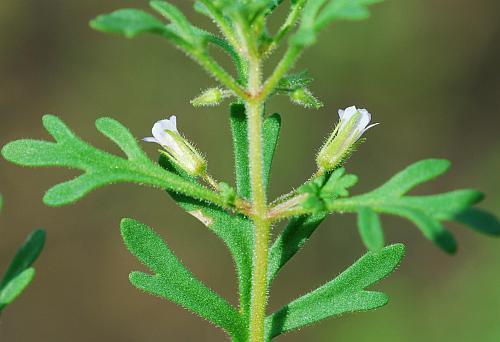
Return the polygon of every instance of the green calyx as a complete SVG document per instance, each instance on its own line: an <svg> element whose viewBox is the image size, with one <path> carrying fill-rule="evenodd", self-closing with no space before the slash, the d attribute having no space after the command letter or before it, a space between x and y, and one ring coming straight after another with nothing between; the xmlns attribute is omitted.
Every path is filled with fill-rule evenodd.
<svg viewBox="0 0 500 342"><path fill-rule="evenodd" d="M190 175L194 177L202 177L206 175L207 163L200 153L184 138L177 132L168 130L167 134L173 139L174 143L169 145L162 145L165 149L165 151L160 150L160 151L182 169Z"/></svg>
<svg viewBox="0 0 500 342"><path fill-rule="evenodd" d="M344 161L351 155L361 134L360 133L359 123L362 115L357 111L347 122L341 120L332 133L317 155L316 162L320 170L329 171L341 166Z"/></svg>

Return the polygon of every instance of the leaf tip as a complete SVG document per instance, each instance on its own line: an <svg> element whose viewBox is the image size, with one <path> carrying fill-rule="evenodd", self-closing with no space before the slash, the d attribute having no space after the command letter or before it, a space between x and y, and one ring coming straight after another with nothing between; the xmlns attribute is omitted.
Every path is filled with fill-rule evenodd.
<svg viewBox="0 0 500 342"><path fill-rule="evenodd" d="M451 163L449 160L440 158L430 158L422 161L422 163L424 163L430 166L432 166L438 169L443 173L447 172L450 168L451 167Z"/></svg>
<svg viewBox="0 0 500 342"><path fill-rule="evenodd" d="M453 255L457 253L458 247L457 243L454 237L449 231L445 230L443 230L440 234L435 237L435 243L445 252L450 255Z"/></svg>
<svg viewBox="0 0 500 342"><path fill-rule="evenodd" d="M60 120L56 115L52 114L44 114L42 117L42 122L44 125L44 126L48 124L50 125L52 123L56 121L60 121Z"/></svg>
<svg viewBox="0 0 500 342"><path fill-rule="evenodd" d="M136 222L135 220L128 218L123 218L120 222L120 227L122 234L122 235L126 235L131 229L132 227Z"/></svg>
<svg viewBox="0 0 500 342"><path fill-rule="evenodd" d="M390 246L388 247L395 251L397 255L398 255L400 259L402 259L406 253L406 246L402 243L397 243Z"/></svg>
<svg viewBox="0 0 500 342"><path fill-rule="evenodd" d="M104 127L111 125L121 125L118 121L112 118L108 117L101 117L95 120L95 127L101 132Z"/></svg>
<svg viewBox="0 0 500 342"><path fill-rule="evenodd" d="M8 160L6 161L14 162L13 157L13 153L15 141L11 142L10 142L3 146L0 152L4 159Z"/></svg>
<svg viewBox="0 0 500 342"><path fill-rule="evenodd" d="M46 191L44 195L42 200L44 204L50 207L59 207L70 204L76 202L78 198L75 197L68 193L64 193L63 188L66 183L62 183L53 187Z"/></svg>

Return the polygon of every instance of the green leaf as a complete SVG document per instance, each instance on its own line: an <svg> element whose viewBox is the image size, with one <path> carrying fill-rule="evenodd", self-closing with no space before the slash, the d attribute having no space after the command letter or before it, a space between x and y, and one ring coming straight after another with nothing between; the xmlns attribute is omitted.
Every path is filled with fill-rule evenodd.
<svg viewBox="0 0 500 342"><path fill-rule="evenodd" d="M249 199L251 195L250 179L249 174L248 145L248 128L244 105L240 104L233 104L231 107L231 127L233 139L233 147L235 155L235 159L236 181L238 194L244 198ZM274 154L278 141L281 124L281 119L279 114L276 113L266 118L263 125L264 147L263 146L264 160L264 168L263 168L265 187L267 187L269 180L271 167Z"/></svg>
<svg viewBox="0 0 500 342"><path fill-rule="evenodd" d="M459 222L466 225L479 232L484 234L496 236L500 236L500 222L498 218L490 213L486 211L482 210L478 208L470 208L455 215L454 219Z"/></svg>
<svg viewBox="0 0 500 342"><path fill-rule="evenodd" d="M362 20L368 18L370 13L367 7L370 5L383 1L384 0L308 0L302 13L302 18L300 28L290 39L290 43L297 46L309 46L315 43L317 33L325 26L336 20Z"/></svg>
<svg viewBox="0 0 500 342"><path fill-rule="evenodd" d="M369 208L360 208L358 215L358 222L359 232L361 237L364 244L369 250L373 251L377 251L384 247L384 236L379 217L376 212Z"/></svg>
<svg viewBox="0 0 500 342"><path fill-rule="evenodd" d="M150 2L150 6L157 11L163 16L171 21L175 29L184 39L193 43L196 41L196 35L191 24L180 10L175 6L165 1L160 1L156 0Z"/></svg>
<svg viewBox="0 0 500 342"><path fill-rule="evenodd" d="M266 118L263 124L263 131L264 143L263 145L264 163L263 171L264 175L264 186L266 190L268 187L271 171L272 163L274 155L277 145L279 137L281 126L281 118L278 113L274 113Z"/></svg>
<svg viewBox="0 0 500 342"><path fill-rule="evenodd" d="M233 142L233 146L235 162L236 183L238 194L244 198L249 199L251 195L251 191L249 173L248 144L247 120L245 112L245 108L243 104L232 104L230 110L230 120Z"/></svg>
<svg viewBox="0 0 500 342"><path fill-rule="evenodd" d="M31 266L40 254L44 246L46 237L45 231L41 229L36 230L30 234L24 243L18 250L16 254L4 275L2 280L0 283L0 289L4 288L5 286L21 273Z"/></svg>
<svg viewBox="0 0 500 342"><path fill-rule="evenodd" d="M217 235L227 246L234 260L237 273L240 299L240 307L244 315L249 314L250 306L250 298L252 274L253 229L253 225L251 221L245 217L235 214L231 215L219 207L214 206L201 201L195 200L185 196L171 193L172 196L180 206L190 214L201 222Z"/></svg>
<svg viewBox="0 0 500 342"><path fill-rule="evenodd" d="M322 10L317 19L316 24L316 29L320 29L335 20L362 20L367 19L370 15L370 11L368 10L368 6L382 1L384 0L331 0Z"/></svg>
<svg viewBox="0 0 500 342"><path fill-rule="evenodd" d="M418 210L402 207L404 208L385 208L385 212L403 217L411 221L420 229L424 236L433 242L444 251L450 254L454 254L457 249L457 245L456 241L451 233L443 227L443 225L438 221Z"/></svg>
<svg viewBox="0 0 500 342"><path fill-rule="evenodd" d="M225 244L228 248L234 260L238 277L240 301L240 306L243 316L248 316L250 308L250 299L252 272L253 231L252 222L247 218L241 215L231 214L220 208L204 201L196 200L180 194L170 191L169 194L183 209L197 219L219 237ZM163 155L160 159L160 165L164 168L173 172L177 172L184 177L186 177Z"/></svg>
<svg viewBox="0 0 500 342"><path fill-rule="evenodd" d="M358 180L357 176L350 174L345 174L345 168L339 168L331 173L320 176L315 178L301 186L298 190L299 193L306 193L309 195L305 202L303 202L302 206L307 209L311 210L315 213L324 213L332 202L339 197L347 197L349 193L348 189L356 184Z"/></svg>
<svg viewBox="0 0 500 342"><path fill-rule="evenodd" d="M312 84L313 78L309 74L307 70L302 71L297 73L285 75L280 81L277 86L277 91L284 92L288 92L293 91L300 88L307 87L311 82Z"/></svg>
<svg viewBox="0 0 500 342"><path fill-rule="evenodd" d="M234 206L237 195L235 189L226 183L220 181L219 185L220 193L224 199L225 203L229 206L233 207Z"/></svg>
<svg viewBox="0 0 500 342"><path fill-rule="evenodd" d="M328 0L309 0L304 7L302 14L301 26L300 29L305 29L314 28L316 20L316 19L321 8L325 3Z"/></svg>
<svg viewBox="0 0 500 342"><path fill-rule="evenodd" d="M35 274L35 270L32 268L27 268L12 279L1 289L0 294L0 310L2 310L5 306L9 304L17 298L25 289L31 282Z"/></svg>
<svg viewBox="0 0 500 342"><path fill-rule="evenodd" d="M484 197L483 193L470 189L458 190L440 194L423 196L416 196L406 195L406 193L421 183L428 181L444 173L449 167L449 162L445 160L431 159L418 162L401 171L380 187L366 194L352 197L332 200L328 204L330 210L335 211L356 212L364 208L369 208L376 212L396 215L412 221L422 232L425 236L445 251L453 254L457 248L454 238L442 225L443 221L457 220L467 224L477 225L478 216L487 225L486 229L498 230L495 225L491 216L474 213L474 219L468 219L464 213L470 212L470 207L481 201Z"/></svg>
<svg viewBox="0 0 500 342"><path fill-rule="evenodd" d="M226 40L190 24L183 14L174 6L163 1L152 1L151 6L161 14L170 20L172 24L166 25L158 19L143 11L135 9L121 9L108 14L104 14L99 16L90 22L91 27L101 32L121 34L128 38L133 38L140 34L145 33L157 34L169 40L189 54L193 56L195 48L201 47L204 42L209 42L217 46L229 54L236 64L240 67L241 61L238 54L230 44Z"/></svg>
<svg viewBox="0 0 500 342"><path fill-rule="evenodd" d="M318 215L297 217L290 220L284 230L276 239L270 249L268 265L268 284L271 284L274 279L283 266L300 250L321 223L325 219L325 215Z"/></svg>
<svg viewBox="0 0 500 342"><path fill-rule="evenodd" d="M130 252L135 256L155 274L151 275L140 272L131 272L130 277L131 283L139 289L169 300L189 310L226 331L231 336L238 337L242 334L243 323L239 314L227 301L205 286L202 282L195 278L175 256L161 238L148 227L134 220L124 219L121 224L121 232L125 243Z"/></svg>
<svg viewBox="0 0 500 342"><path fill-rule="evenodd" d="M158 19L143 11L135 9L121 9L108 14L101 15L90 22L90 26L94 29L107 33L113 33L122 34L128 38L133 38L139 34L144 33L164 34L168 36L174 34L168 27Z"/></svg>
<svg viewBox="0 0 500 342"><path fill-rule="evenodd" d="M366 290L364 289L390 274L399 264L404 255L404 245L396 244L384 248L377 252L369 252L336 278L315 290L293 301L268 317L266 321L267 338L270 339L279 335L305 326L333 316L337 316L345 313L371 310L385 305L388 300L386 294Z"/></svg>
<svg viewBox="0 0 500 342"><path fill-rule="evenodd" d="M395 175L382 186L372 192L373 195L378 193L385 194L389 194L395 196L399 196L404 194L411 190L418 185L429 181L443 174L448 171L450 167L450 163L448 160L440 159L426 159L414 163Z"/></svg>
<svg viewBox="0 0 500 342"><path fill-rule="evenodd" d="M85 173L74 179L55 186L46 193L44 201L47 205L58 206L73 203L94 189L111 184L125 182L151 186L171 190L220 205L225 205L222 197L207 188L195 183L188 181L177 175L164 170L150 160L137 144L136 140L125 127L115 120L108 118L101 118L96 121L96 126L98 130L117 144L124 152L128 158L122 158L98 149L84 142L78 137L57 117L50 115L44 115L43 120L45 128L55 138L55 142L32 140L20 140L12 142L3 147L2 154L6 159L14 163L25 166L57 166L81 170Z"/></svg>
<svg viewBox="0 0 500 342"><path fill-rule="evenodd" d="M345 174L345 168L339 168L334 171L323 186L320 191L320 195L323 199L328 200L332 198L341 197L345 197L349 196L349 188L357 184L358 180L357 176L350 174Z"/></svg>

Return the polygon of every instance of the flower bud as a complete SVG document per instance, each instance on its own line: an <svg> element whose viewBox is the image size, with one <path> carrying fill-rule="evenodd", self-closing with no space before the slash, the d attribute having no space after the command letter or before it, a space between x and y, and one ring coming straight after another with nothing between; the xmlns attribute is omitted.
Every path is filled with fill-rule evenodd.
<svg viewBox="0 0 500 342"><path fill-rule="evenodd" d="M168 119L162 120L155 123L152 129L153 136L142 139L147 142L153 142L161 145L165 150L164 154L173 162L189 174L196 177L205 175L206 169L206 162L199 152L184 138L178 132L176 124L176 116L172 116Z"/></svg>
<svg viewBox="0 0 500 342"><path fill-rule="evenodd" d="M231 96L231 93L229 91L225 91L219 88L209 88L203 92L197 97L190 101L194 107L209 106L214 106L218 105L226 98Z"/></svg>
<svg viewBox="0 0 500 342"><path fill-rule="evenodd" d="M291 100L295 103L301 105L306 108L311 108L318 109L322 107L323 103L316 98L307 88L301 87L300 87L291 92L290 95Z"/></svg>
<svg viewBox="0 0 500 342"><path fill-rule="evenodd" d="M340 165L352 152L354 146L361 136L370 128L378 124L369 125L371 118L371 114L365 109L357 109L354 105L343 110L339 110L338 112L340 119L339 123L329 138L318 153L316 160L318 166L321 170L328 171L332 170Z"/></svg>

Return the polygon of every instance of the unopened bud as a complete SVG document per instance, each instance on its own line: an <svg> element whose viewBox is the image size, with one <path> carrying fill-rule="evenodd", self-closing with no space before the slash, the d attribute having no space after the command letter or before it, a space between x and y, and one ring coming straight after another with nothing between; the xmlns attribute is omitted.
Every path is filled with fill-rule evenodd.
<svg viewBox="0 0 500 342"><path fill-rule="evenodd" d="M226 98L230 97L231 93L222 89L218 88L209 88L203 92L197 97L195 99L191 100L191 104L195 107L208 106L214 106L218 105Z"/></svg>
<svg viewBox="0 0 500 342"><path fill-rule="evenodd" d="M307 88L302 88L302 87L295 90L290 93L290 97L292 101L293 102L307 108L311 108L318 109L322 107L323 103L314 96Z"/></svg>

